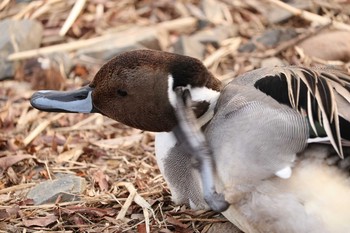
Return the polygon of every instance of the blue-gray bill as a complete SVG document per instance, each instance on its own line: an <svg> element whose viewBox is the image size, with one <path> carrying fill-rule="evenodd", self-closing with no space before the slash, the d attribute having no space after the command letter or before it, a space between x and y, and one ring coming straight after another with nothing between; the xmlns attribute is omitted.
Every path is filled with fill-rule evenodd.
<svg viewBox="0 0 350 233"><path fill-rule="evenodd" d="M33 94L31 98L30 102L33 107L43 111L54 112L62 112L83 113L91 113L96 112L92 102L92 98L91 93L92 95L93 88L89 87L88 85L77 90L71 91L39 91Z"/></svg>

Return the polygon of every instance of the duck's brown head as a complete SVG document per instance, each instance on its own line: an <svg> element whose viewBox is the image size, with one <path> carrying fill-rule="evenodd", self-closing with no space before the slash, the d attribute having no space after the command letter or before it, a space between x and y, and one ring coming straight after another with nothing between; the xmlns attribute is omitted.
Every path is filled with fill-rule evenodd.
<svg viewBox="0 0 350 233"><path fill-rule="evenodd" d="M176 118L174 112L174 94L173 90L178 86L190 86L194 102L194 108L198 117L202 116L214 107L221 88L221 82L214 77L205 67L200 61L194 58L165 52L149 50L137 50L120 54L102 66L95 76L93 80L89 85L74 91L39 91L34 94L31 99L32 106L40 110L55 112L79 112L88 113L97 112L127 125L144 130L159 132L160 131L170 131L176 124Z"/></svg>

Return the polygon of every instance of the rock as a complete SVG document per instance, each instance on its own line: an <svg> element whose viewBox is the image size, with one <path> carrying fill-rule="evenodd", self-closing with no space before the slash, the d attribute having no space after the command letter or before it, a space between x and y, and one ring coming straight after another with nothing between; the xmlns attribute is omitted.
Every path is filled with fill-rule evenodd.
<svg viewBox="0 0 350 233"><path fill-rule="evenodd" d="M223 25L219 26L216 26L218 27L212 29L208 28L200 31L191 36L194 39L202 43L210 43L217 47L218 47L220 43L224 40L228 38L237 36L238 32L238 28L236 26L232 25Z"/></svg>
<svg viewBox="0 0 350 233"><path fill-rule="evenodd" d="M42 25L38 22L33 20L7 20L0 21L0 29L1 33L0 42L0 80L6 79L14 76L15 68L16 68L13 62L8 62L6 57L10 54L15 52L33 49L39 48L41 41L42 37L43 29Z"/></svg>
<svg viewBox="0 0 350 233"><path fill-rule="evenodd" d="M320 34L316 35L301 42L298 46L303 49L304 53L309 56L318 58L324 60L339 60L345 62L350 62L350 32L346 31L330 31Z"/></svg>
<svg viewBox="0 0 350 233"><path fill-rule="evenodd" d="M164 31L159 30L153 27L134 27L132 28L118 32L111 32L108 38L89 47L86 47L77 51L77 56L86 55L103 61L107 61L116 55L122 52L131 50L136 49L147 49L162 50L163 46L163 42L162 38Z"/></svg>
<svg viewBox="0 0 350 233"><path fill-rule="evenodd" d="M267 58L261 61L261 67L268 67L281 66L285 65L282 60L276 57L269 57L271 58Z"/></svg>
<svg viewBox="0 0 350 233"><path fill-rule="evenodd" d="M252 52L256 50L257 46L267 48L267 49L276 47L277 46L283 42L285 42L294 38L299 35L298 34L293 28L287 28L285 29L271 29L264 32L263 34L253 38L248 42L247 43L240 46L238 50L240 52Z"/></svg>
<svg viewBox="0 0 350 233"><path fill-rule="evenodd" d="M262 36L257 39L258 42L270 48L275 47L281 43L289 40L294 38L298 35L294 28L288 28L286 29L275 29L267 30Z"/></svg>
<svg viewBox="0 0 350 233"><path fill-rule="evenodd" d="M86 187L86 180L80 177L75 176L71 175L61 174L63 175L58 175L57 179L45 181L37 185L32 189L31 189L27 195L27 198L32 199L36 205L48 203L54 203L57 199L60 194L61 197L60 202L67 202L76 200L80 200L78 194L82 193Z"/></svg>
<svg viewBox="0 0 350 233"><path fill-rule="evenodd" d="M205 50L205 46L199 42L199 41L188 36L181 36L177 39L179 40L173 45L174 51L174 53L185 55L197 58L197 59L202 60L204 57Z"/></svg>
<svg viewBox="0 0 350 233"><path fill-rule="evenodd" d="M230 222L225 222L223 223L213 223L209 229L208 229L207 233L243 233L242 231L233 224Z"/></svg>
<svg viewBox="0 0 350 233"><path fill-rule="evenodd" d="M240 47L239 45L238 52L244 53L247 53L254 52L256 48L256 44L255 46L254 42L250 41L246 43L241 45Z"/></svg>

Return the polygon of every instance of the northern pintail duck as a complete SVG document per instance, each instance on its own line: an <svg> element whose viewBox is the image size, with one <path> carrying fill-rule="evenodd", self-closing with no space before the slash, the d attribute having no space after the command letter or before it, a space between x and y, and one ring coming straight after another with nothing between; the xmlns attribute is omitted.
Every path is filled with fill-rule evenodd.
<svg viewBox="0 0 350 233"><path fill-rule="evenodd" d="M192 97L191 105L197 119L196 123L202 128L215 163L215 188L219 193L223 193L230 206L223 214L245 232L320 232L343 233L350 232L350 188L349 177L350 157L343 148L344 140L350 140L350 77L342 72L331 69L310 69L299 67L278 67L257 69L237 77L225 87L198 60L189 57L151 50L140 50L120 54L101 68L90 85L72 92L40 91L33 95L31 103L34 107L44 111L69 112L97 112L130 126L156 132L156 156L161 171L171 190L174 201L178 204L185 203L196 209L209 208L203 197L201 179L198 170L193 168L193 161L184 142L177 143L172 130L177 127L177 119L175 113L178 99L175 91L177 87L187 87Z"/></svg>

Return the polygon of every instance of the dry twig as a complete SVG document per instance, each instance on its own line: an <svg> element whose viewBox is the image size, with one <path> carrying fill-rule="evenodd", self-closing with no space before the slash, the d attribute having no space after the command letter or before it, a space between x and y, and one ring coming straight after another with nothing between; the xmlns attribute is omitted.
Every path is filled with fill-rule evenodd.
<svg viewBox="0 0 350 233"><path fill-rule="evenodd" d="M64 36L77 18L83 9L86 3L86 0L77 0L74 5L68 17L64 23L59 33L60 36Z"/></svg>
<svg viewBox="0 0 350 233"><path fill-rule="evenodd" d="M267 0L267 1L276 5L290 12L296 16L298 16L304 19L321 25L325 25L332 24L334 28L341 30L345 30L350 31L350 26L341 22L334 21L327 17L318 15L304 10L301 10L285 3L279 0Z"/></svg>
<svg viewBox="0 0 350 233"><path fill-rule="evenodd" d="M50 125L50 123L57 120L65 115L65 113L60 113L54 116L50 119L49 120L45 120L36 127L23 141L24 146L26 146L30 144L38 135Z"/></svg>

